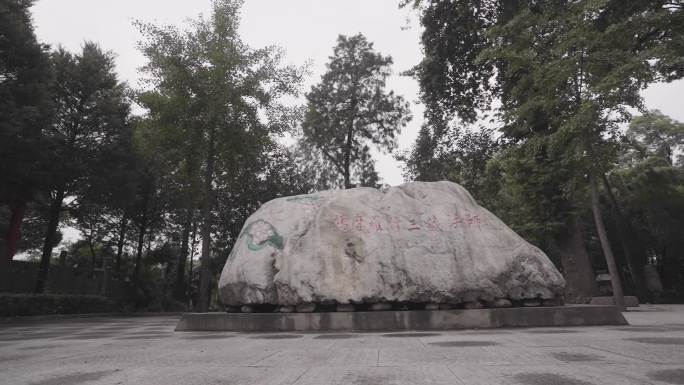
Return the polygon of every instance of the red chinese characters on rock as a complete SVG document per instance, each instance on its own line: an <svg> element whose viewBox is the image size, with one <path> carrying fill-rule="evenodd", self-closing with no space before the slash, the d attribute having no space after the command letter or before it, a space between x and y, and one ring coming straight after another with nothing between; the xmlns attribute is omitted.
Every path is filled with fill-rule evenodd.
<svg viewBox="0 0 684 385"><path fill-rule="evenodd" d="M432 215L433 216L428 217L426 221L425 222L428 231L439 231L439 232L443 231L440 223L436 216Z"/></svg>
<svg viewBox="0 0 684 385"><path fill-rule="evenodd" d="M459 227L479 225L482 223L478 215L473 215L469 213L466 213L465 216L460 216L457 214L453 214L451 222L451 229L455 229Z"/></svg>
<svg viewBox="0 0 684 385"><path fill-rule="evenodd" d="M402 228L402 223L401 218L394 216L390 218L389 230L396 232L401 230Z"/></svg>
<svg viewBox="0 0 684 385"><path fill-rule="evenodd" d="M369 230L378 232L379 231L384 231L384 228L382 224L382 219L378 216L373 216L370 221L369 224Z"/></svg>
<svg viewBox="0 0 684 385"><path fill-rule="evenodd" d="M349 232L351 229L351 224L350 219L348 216L344 215L337 215L337 216L334 223L338 229L339 230L343 232Z"/></svg>
<svg viewBox="0 0 684 385"><path fill-rule="evenodd" d="M374 233L381 232L393 232L408 231L412 232L421 231L440 232L475 226L479 229L479 226L483 223L479 216L470 213L466 213L461 215L457 214L450 215L448 224L444 224L436 215L424 215L417 218L410 218L402 219L401 217L388 215L384 216L375 216L367 217L361 214L350 215L342 214L338 214L335 219L334 223L338 230L345 233L353 231L358 232Z"/></svg>
<svg viewBox="0 0 684 385"><path fill-rule="evenodd" d="M354 229L358 231L363 232L367 231L367 229L365 223L365 217L361 215L356 215L354 219Z"/></svg>

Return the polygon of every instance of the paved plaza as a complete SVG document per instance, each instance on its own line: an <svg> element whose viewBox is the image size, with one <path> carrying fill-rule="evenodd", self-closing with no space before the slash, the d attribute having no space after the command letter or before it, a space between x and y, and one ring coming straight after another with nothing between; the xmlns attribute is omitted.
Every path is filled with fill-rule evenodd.
<svg viewBox="0 0 684 385"><path fill-rule="evenodd" d="M581 327L385 333L278 333L173 332L178 317L118 317L72 318L14 323L0 323L0 384L63 385L98 384L185 384L323 385L330 384L380 385L428 384L432 385L479 384L565 385L612 384L684 384L684 305L642 306L625 314L631 326Z"/></svg>

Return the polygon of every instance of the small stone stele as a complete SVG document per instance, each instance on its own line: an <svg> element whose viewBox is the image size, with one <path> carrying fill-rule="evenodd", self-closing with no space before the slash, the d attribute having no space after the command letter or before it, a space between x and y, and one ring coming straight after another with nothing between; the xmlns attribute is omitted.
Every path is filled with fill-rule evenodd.
<svg viewBox="0 0 684 385"><path fill-rule="evenodd" d="M294 312L294 307L290 306L280 306L277 310L277 312L284 313L290 313Z"/></svg>
<svg viewBox="0 0 684 385"><path fill-rule="evenodd" d="M254 310L252 306L247 305L243 305L242 307L241 305L240 311L244 313L250 313L254 312Z"/></svg>
<svg viewBox="0 0 684 385"><path fill-rule="evenodd" d="M304 304L300 304L295 307L296 312L301 313L310 313L315 311L316 305L315 303L302 303Z"/></svg>
<svg viewBox="0 0 684 385"><path fill-rule="evenodd" d="M482 303L478 301L474 301L472 302L468 302L464 303L464 308L467 309L481 309L484 307Z"/></svg>
<svg viewBox="0 0 684 385"><path fill-rule="evenodd" d="M539 299L527 299L523 301L523 306L526 307L537 307L541 306L541 302L543 302Z"/></svg>
<svg viewBox="0 0 684 385"><path fill-rule="evenodd" d="M337 304L336 307L336 311L339 312L353 312L354 310L354 306L351 304Z"/></svg>
<svg viewBox="0 0 684 385"><path fill-rule="evenodd" d="M375 311L386 311L391 309L391 305L387 303L375 303L370 306L370 310Z"/></svg>
<svg viewBox="0 0 684 385"><path fill-rule="evenodd" d="M425 310L438 310L440 307L441 306L437 303L430 303L425 306Z"/></svg>
<svg viewBox="0 0 684 385"><path fill-rule="evenodd" d="M499 299L495 299L494 301L487 303L488 307L493 308L507 308L512 307L512 303L508 299L500 298Z"/></svg>

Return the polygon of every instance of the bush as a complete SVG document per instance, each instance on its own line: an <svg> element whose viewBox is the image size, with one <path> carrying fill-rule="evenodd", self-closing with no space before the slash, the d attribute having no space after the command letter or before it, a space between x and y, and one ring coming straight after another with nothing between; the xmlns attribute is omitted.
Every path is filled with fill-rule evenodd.
<svg viewBox="0 0 684 385"><path fill-rule="evenodd" d="M68 295L46 294L28 294L0 293L0 317L60 314L106 313L117 311L116 304L108 298L102 296L88 295Z"/></svg>

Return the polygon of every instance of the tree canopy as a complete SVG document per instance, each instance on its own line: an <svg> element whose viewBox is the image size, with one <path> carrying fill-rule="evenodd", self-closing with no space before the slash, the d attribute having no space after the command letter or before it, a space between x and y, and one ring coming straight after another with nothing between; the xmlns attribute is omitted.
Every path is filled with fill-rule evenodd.
<svg viewBox="0 0 684 385"><path fill-rule="evenodd" d="M41 139L42 131L49 125L52 112L52 103L50 92L53 73L50 66L48 47L38 42L34 33L29 10L33 1L4 1L0 2L0 179L0 204L8 204L9 210L7 217L8 221L0 224L0 233L4 236L0 244L0 264L6 264L12 259L20 241L20 228L26 209L26 205L33 193L42 186L44 178L49 175L44 168L49 162L46 157L46 143Z"/></svg>
<svg viewBox="0 0 684 385"><path fill-rule="evenodd" d="M464 185L476 199L526 239L543 249L559 267L568 281L565 297L568 302L584 302L597 293L595 274L609 272L618 298L622 287L646 301L682 300L684 291L684 221L684 125L658 111L645 111L642 90L652 84L684 77L684 5L679 0L402 0L401 5L414 7L421 16L423 56L407 74L418 80L426 116L413 146L396 153L399 135L410 121L409 103L387 87L393 64L391 56L380 53L364 34L338 36L323 74L306 94L301 91L308 67L285 64L285 50L279 47L252 48L240 35L241 0L212 0L209 13L175 26L134 21L141 36L138 47L145 60L139 89L132 89L117 77L114 54L87 40L78 52L39 43L33 30L29 0L0 0L0 231L2 235L0 273L12 272L14 252L29 251L29 261L40 259L35 291L54 291L48 270L55 265L87 277L90 293L123 298L125 310L216 310L216 280L247 218L265 202L275 198L333 188L382 187L373 153L393 153L403 164L405 181L450 180ZM65 247L66 234L80 234ZM52 256L59 243L60 258Z"/></svg>
<svg viewBox="0 0 684 385"><path fill-rule="evenodd" d="M378 181L370 155L371 145L383 151L390 151L395 148L397 135L410 119L408 104L403 98L385 90L386 80L390 73L391 57L382 55L374 50L373 45L365 36L359 34L351 37L340 35L324 74L319 84L313 86L311 90L306 96L308 105L302 125L304 138L309 144L323 154L323 160L331 165L341 177L344 188L351 188L353 170L359 184L374 186Z"/></svg>
<svg viewBox="0 0 684 385"><path fill-rule="evenodd" d="M186 214L180 217L191 217L194 210L199 210L202 244L199 309L208 310L211 280L210 267L213 237L217 229L217 217L221 218L224 225L232 222L242 223L244 216L235 212L237 208L223 201L235 202L236 195L243 203L259 196L241 196L250 193L242 187L248 185L255 186L264 181L269 157L275 155L277 146L273 138L292 128L291 123L298 110L282 103L281 98L286 95L296 95L303 73L303 68L281 65L283 51L275 47L252 49L243 42L238 34L240 1L222 0L213 2L211 15L206 19L201 17L193 22L191 28L181 30L173 26L157 26L152 24L136 23L144 37L140 49L149 61L144 69L150 89L141 93L140 102L150 111L146 128L152 131L145 136L152 141L150 148L165 152L166 167L179 178L178 184ZM216 211L225 206L233 215ZM230 240L238 234L232 225Z"/></svg>
<svg viewBox="0 0 684 385"><path fill-rule="evenodd" d="M558 244L570 227L574 230L589 200L598 234L613 279L619 279L599 205L598 182L617 160L620 124L630 121L630 108L643 109L641 90L654 82L682 78L682 53L682 3L667 1L492 1L476 2L458 1L405 1L420 10L425 58L410 73L420 81L422 98L427 108L426 115L438 139L450 124L470 124L484 118L494 119L505 143L504 151L490 161L490 169L503 180L496 202L514 201L515 205L505 204L500 208L525 214L500 216L521 218L525 226L538 226L538 241ZM576 264L576 259L566 260L566 267ZM620 291L620 282L613 282L614 290Z"/></svg>

